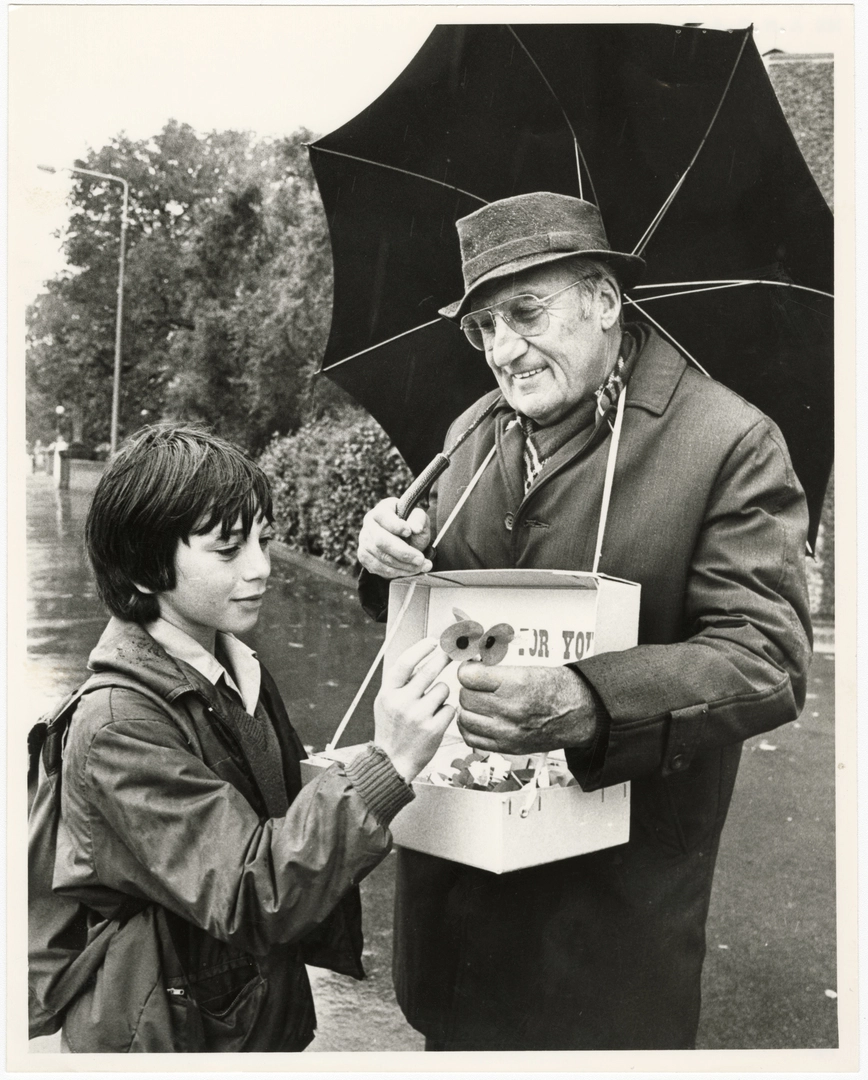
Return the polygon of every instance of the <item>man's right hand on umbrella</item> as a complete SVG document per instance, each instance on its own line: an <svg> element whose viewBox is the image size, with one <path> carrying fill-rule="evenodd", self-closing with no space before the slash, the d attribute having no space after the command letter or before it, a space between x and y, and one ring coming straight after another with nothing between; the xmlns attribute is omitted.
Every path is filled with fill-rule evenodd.
<svg viewBox="0 0 868 1080"><path fill-rule="evenodd" d="M378 503L365 517L359 537L358 558L363 567L371 573L386 579L431 571L433 563L423 555L431 540L430 525L427 514L419 507L414 509L406 520L399 517L396 511L397 498L387 498Z"/></svg>

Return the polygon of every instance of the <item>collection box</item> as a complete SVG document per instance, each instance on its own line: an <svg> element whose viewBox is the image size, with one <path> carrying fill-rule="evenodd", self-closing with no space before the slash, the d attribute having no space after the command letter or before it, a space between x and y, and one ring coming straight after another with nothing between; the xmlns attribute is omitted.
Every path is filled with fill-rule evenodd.
<svg viewBox="0 0 868 1080"><path fill-rule="evenodd" d="M590 572L520 570L454 571L397 579L391 583L389 623L387 627L384 673L404 650L423 637L437 637L455 621L454 607L485 627L507 621L516 634L502 663L508 665L559 666L599 653L630 648L637 642L640 585ZM436 784L428 778L471 752L453 723L432 762L414 782L415 799L391 823L395 844L499 873L575 856L626 842L629 837L630 784L622 784L586 794L577 786L527 786L521 790L500 793ZM335 760L349 761L361 747L333 748L302 763L303 777L307 781ZM452 663L441 678L451 686L451 701L457 704L457 665ZM562 751L549 754L552 771L568 775ZM529 764L528 758L507 756L517 767Z"/></svg>

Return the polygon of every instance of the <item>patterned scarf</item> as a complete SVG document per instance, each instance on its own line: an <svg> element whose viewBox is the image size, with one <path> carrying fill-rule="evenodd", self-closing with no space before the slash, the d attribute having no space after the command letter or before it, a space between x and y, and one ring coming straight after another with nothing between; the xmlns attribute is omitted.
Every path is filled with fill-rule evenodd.
<svg viewBox="0 0 868 1080"><path fill-rule="evenodd" d="M600 423L617 402L627 383L639 351L632 335L625 330L622 336L621 351L615 365L601 385L594 393L593 399L580 402L571 412L554 424L542 427L533 420L518 413L514 422L520 425L525 439L523 455L524 473L524 492L528 492L543 470L547 461L568 442L587 428Z"/></svg>

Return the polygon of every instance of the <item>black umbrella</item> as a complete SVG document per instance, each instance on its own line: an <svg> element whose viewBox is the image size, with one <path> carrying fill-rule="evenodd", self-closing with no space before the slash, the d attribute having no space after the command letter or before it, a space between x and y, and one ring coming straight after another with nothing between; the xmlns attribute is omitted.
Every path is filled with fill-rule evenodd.
<svg viewBox="0 0 868 1080"><path fill-rule="evenodd" d="M649 265L646 276L627 298L639 317L659 327L695 364L757 405L780 425L809 500L813 543L833 453L833 217L796 145L748 29L733 32L648 24L597 25L443 26L436 28L404 72L374 103L345 125L309 147L329 224L334 263L334 314L322 370L352 394L379 421L416 472L438 451L450 421L495 383L482 357L437 310L463 294L455 220L497 198L543 189L583 197L599 205L613 249L641 253Z"/></svg>

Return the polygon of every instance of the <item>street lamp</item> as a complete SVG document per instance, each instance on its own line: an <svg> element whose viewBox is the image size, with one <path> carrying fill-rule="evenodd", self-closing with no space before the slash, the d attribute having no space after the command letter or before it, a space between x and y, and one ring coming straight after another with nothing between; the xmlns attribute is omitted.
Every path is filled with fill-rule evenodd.
<svg viewBox="0 0 868 1080"><path fill-rule="evenodd" d="M63 167L57 168L47 165L37 165L38 169L50 173L62 171L87 175L122 184L123 196L120 239L115 346L112 398L110 438L111 455L117 450L120 388L124 274L125 268L125 254L129 189L128 182L122 177L77 167Z"/></svg>

